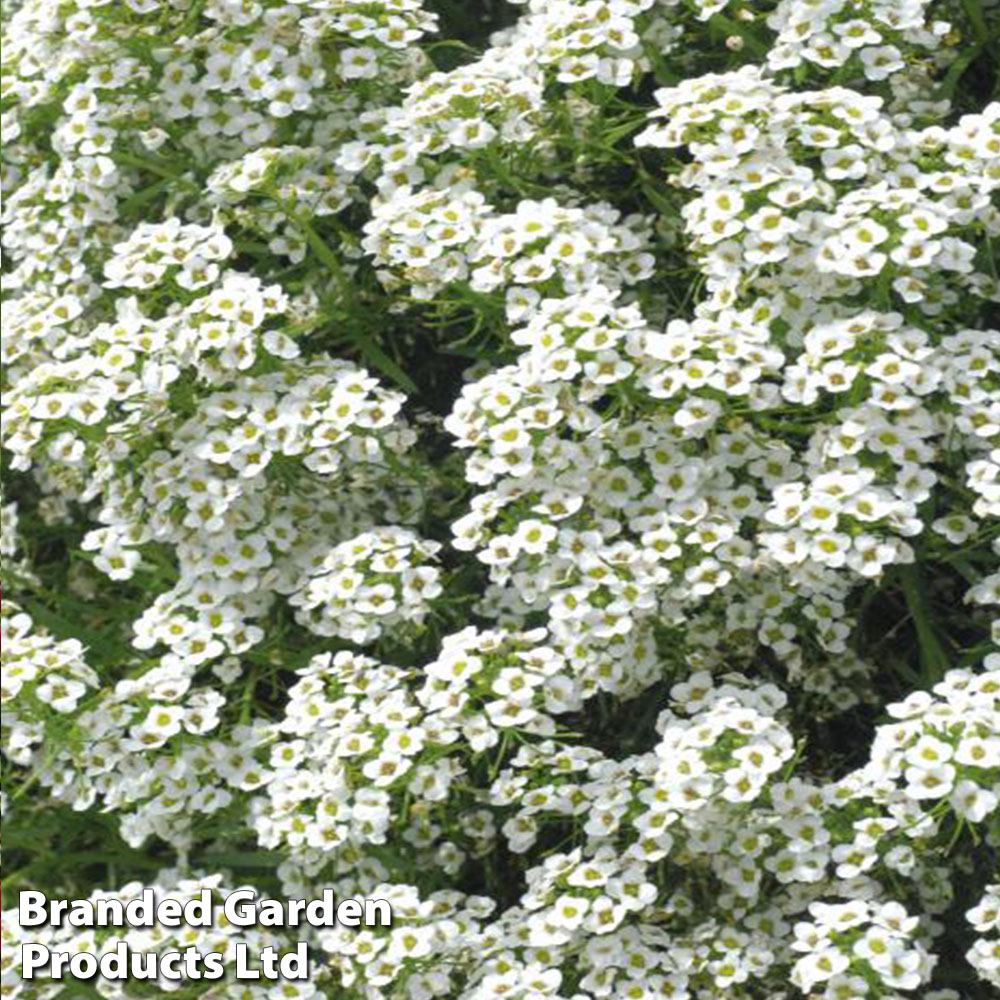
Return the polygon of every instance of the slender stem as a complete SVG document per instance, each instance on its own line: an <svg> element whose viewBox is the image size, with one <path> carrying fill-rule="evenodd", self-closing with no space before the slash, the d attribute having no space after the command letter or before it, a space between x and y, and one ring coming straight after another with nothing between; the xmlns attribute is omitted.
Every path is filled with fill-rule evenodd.
<svg viewBox="0 0 1000 1000"><path fill-rule="evenodd" d="M928 687L938 682L951 665L949 655L935 633L924 596L923 585L915 564L901 567L900 578L907 607L913 619L919 641L922 671L924 681Z"/></svg>

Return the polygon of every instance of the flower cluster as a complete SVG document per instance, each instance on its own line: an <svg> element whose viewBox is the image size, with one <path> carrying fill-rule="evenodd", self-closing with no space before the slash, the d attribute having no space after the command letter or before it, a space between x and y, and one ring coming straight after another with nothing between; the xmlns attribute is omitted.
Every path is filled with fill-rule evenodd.
<svg viewBox="0 0 1000 1000"><path fill-rule="evenodd" d="M899 721L879 728L871 747L871 762L863 776L876 790L876 798L882 805L912 813L912 807L918 805L929 814L918 819L928 825L940 820L930 814L934 802L946 801L960 821L979 824L996 811L1000 800L1000 782L996 781L1000 762L1000 742L994 721L1000 705L1000 654L992 653L985 661L983 674L975 675L959 671L952 672L934 689L939 698L933 699L923 692L915 693L900 703L889 706L888 712Z"/></svg>
<svg viewBox="0 0 1000 1000"><path fill-rule="evenodd" d="M34 629L31 619L26 613L5 613L3 618L2 679L0 683L0 702L3 706L5 731L9 725L12 731L4 750L15 763L25 763L31 758L33 745L43 741L47 721L59 715L70 715L76 711L82 699L99 684L99 677L85 661L82 643L74 639L59 641Z"/></svg>
<svg viewBox="0 0 1000 1000"><path fill-rule="evenodd" d="M911 990L928 981L933 962L918 942L912 942L911 937L918 924L918 919L909 915L898 903L875 906L861 902L842 904L812 903L808 909L813 921L803 921L795 925L796 942L791 946L804 955L795 962L791 981L803 991L813 991L818 984L825 984L837 978L851 990L851 980L865 982L875 976L882 985L891 989Z"/></svg>
<svg viewBox="0 0 1000 1000"><path fill-rule="evenodd" d="M981 936L975 943L967 956L970 963L982 978L994 985L1000 985L1000 947L994 934L1000 926L1000 886L992 885L986 887L985 892L980 902L968 912L967 919ZM993 932L994 936L986 936Z"/></svg>
<svg viewBox="0 0 1000 1000"><path fill-rule="evenodd" d="M421 623L427 615L429 602L442 593L439 569L426 564L440 548L440 544L419 539L412 531L398 528L382 528L363 533L334 547L316 567L301 590L291 595L290 604L300 609L299 620L317 634L341 637L357 644L368 644L387 631L397 631L405 623Z"/></svg>
<svg viewBox="0 0 1000 1000"><path fill-rule="evenodd" d="M405 185L375 205L362 247L386 267L382 278L393 288L403 281L412 285L411 293L418 298L429 298L447 284L467 281L474 291L487 292L502 288L537 301L535 286L555 285L569 292L580 291L597 282L615 287L648 278L653 258L640 250L645 245L639 217L621 219L618 210L602 203L584 208L562 206L553 199L520 202L515 213L496 214L480 191L460 184L444 189L437 187L416 191Z"/></svg>

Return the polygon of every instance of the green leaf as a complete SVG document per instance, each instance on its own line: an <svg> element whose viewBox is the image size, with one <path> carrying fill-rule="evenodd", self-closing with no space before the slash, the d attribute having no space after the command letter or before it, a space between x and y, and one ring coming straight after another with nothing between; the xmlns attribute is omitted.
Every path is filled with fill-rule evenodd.
<svg viewBox="0 0 1000 1000"><path fill-rule="evenodd" d="M769 43L759 38L749 25L735 20L721 13L717 13L709 20L709 25L718 29L724 34L737 36L743 40L746 50L756 57L761 58L768 54L770 47Z"/></svg>
<svg viewBox="0 0 1000 1000"><path fill-rule="evenodd" d="M360 313L365 307L359 303L355 287L346 273L338 256L307 220L285 209L289 218L300 230L314 254L332 275L345 302L355 306ZM348 327L344 331L372 366L411 395L418 391L418 387L396 362L391 358L365 333Z"/></svg>
<svg viewBox="0 0 1000 1000"><path fill-rule="evenodd" d="M410 394L418 393L418 387L396 362L371 340L359 334L356 338L356 343L364 356L373 366Z"/></svg>

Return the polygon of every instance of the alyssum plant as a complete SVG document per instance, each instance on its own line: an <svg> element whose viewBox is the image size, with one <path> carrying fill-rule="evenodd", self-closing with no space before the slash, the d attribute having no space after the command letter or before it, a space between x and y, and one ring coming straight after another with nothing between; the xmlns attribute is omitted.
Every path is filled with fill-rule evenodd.
<svg viewBox="0 0 1000 1000"><path fill-rule="evenodd" d="M301 939L258 928L22 928L15 909L3 911L0 995L30 1000L67 995L65 982L21 978L16 945L38 940L54 953L201 949L232 961L239 948L314 946L308 982L96 981L71 987L78 996L386 1000L979 1000L1000 986L1000 340L1000 10L994 0L128 0L4 0L2 47L2 725L5 888L125 903L148 890L183 901L253 887L264 897L386 899L392 926L300 929Z"/></svg>

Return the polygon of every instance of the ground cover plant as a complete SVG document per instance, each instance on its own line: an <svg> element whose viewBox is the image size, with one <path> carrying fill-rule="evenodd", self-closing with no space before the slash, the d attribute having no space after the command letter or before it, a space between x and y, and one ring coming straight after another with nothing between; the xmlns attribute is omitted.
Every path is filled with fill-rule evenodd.
<svg viewBox="0 0 1000 1000"><path fill-rule="evenodd" d="M310 930L315 973L309 983L22 981L16 945L40 936L3 910L0 996L386 1000L981 1000L1000 988L1000 5L978 0L2 0L2 711L4 888L87 898L253 887L268 896L377 896L393 903L392 928ZM198 947L231 955L236 940L270 941L264 931L105 931L67 927L41 936L60 951Z"/></svg>

